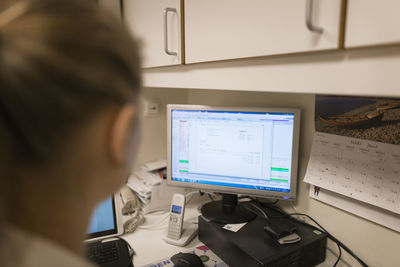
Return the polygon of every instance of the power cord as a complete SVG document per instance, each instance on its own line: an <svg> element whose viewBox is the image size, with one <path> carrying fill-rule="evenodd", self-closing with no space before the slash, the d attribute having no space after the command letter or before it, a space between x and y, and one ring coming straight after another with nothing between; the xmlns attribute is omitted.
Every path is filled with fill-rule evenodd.
<svg viewBox="0 0 400 267"><path fill-rule="evenodd" d="M251 201L247 202L250 206L256 208L261 214L265 219L269 219L269 217L266 212L259 207L253 202L249 202ZM243 206L246 208L256 214L259 215L250 208L247 206Z"/></svg>
<svg viewBox="0 0 400 267"><path fill-rule="evenodd" d="M294 220L304 225L309 226L315 229L325 233L327 234L328 238L335 242L338 247L338 254L339 254L337 259L333 266L334 267L336 267L341 258L342 254L341 248L341 244L344 245L337 239L332 235L323 227L315 220L310 216L309 215L297 212L295 213L287 213L279 207L275 206L276 208L269 207L282 214L285 214L282 216L275 216L278 217L290 217ZM306 222L293 217L291 216L295 216L297 215L302 216L308 218L316 224L319 228L309 224ZM298 210L294 208L296 211Z"/></svg>
<svg viewBox="0 0 400 267"><path fill-rule="evenodd" d="M164 228L165 227L164 223L165 224L166 219L168 219L170 214L168 213L170 212L166 212L164 216L157 222L150 225L141 225L137 227L138 229L149 230L156 230Z"/></svg>
<svg viewBox="0 0 400 267"><path fill-rule="evenodd" d="M187 204L192 200L194 195L198 193L201 195L201 191L199 191L195 190L197 191L192 191L185 194L185 198L186 198L185 204Z"/></svg>
<svg viewBox="0 0 400 267"><path fill-rule="evenodd" d="M134 267L133 262L133 258L135 254L135 252L130 244L124 239L120 237L116 237L120 240L123 241L128 248L129 254L129 261L127 266L130 267Z"/></svg>
<svg viewBox="0 0 400 267"><path fill-rule="evenodd" d="M273 218L285 217L289 217L294 220L304 225L308 226L325 233L327 234L327 237L337 244L339 252L338 258L337 259L333 266L337 266L337 265L341 258L342 254L341 248L342 248L346 251L364 267L368 267L368 265L362 260L349 248L339 240L331 234L314 219L310 216L306 214L302 213L287 213L277 206L274 207L268 206L260 202L258 203L260 204L266 208L269 208L274 210L280 213L284 215L280 216L276 216ZM292 216L302 216L306 217L316 224L319 227L316 227L306 222L299 220Z"/></svg>
<svg viewBox="0 0 400 267"><path fill-rule="evenodd" d="M343 244L333 236L324 228L315 220L310 216L306 214L300 213L288 213L287 216L302 216L306 217L315 223L320 229L316 228L316 227L309 224L305 222L299 220L295 218L294 219L299 222L306 225L311 226L316 229L327 234L330 239L335 242L338 247L338 250L339 254L337 259L333 266L336 267L341 258L342 254L341 247ZM284 217L286 216L282 216L280 217ZM356 260L358 258L357 256Z"/></svg>
<svg viewBox="0 0 400 267"><path fill-rule="evenodd" d="M207 193L207 195L210 199L211 201L215 201L214 200L211 194L209 193Z"/></svg>
<svg viewBox="0 0 400 267"><path fill-rule="evenodd" d="M239 198L248 198L254 201L254 202L266 204L271 205L276 205L280 200L279 198L274 200L275 201L270 201L270 199L266 198L255 197L249 196L244 196ZM261 199L264 200L264 201L259 200ZM266 203L265 201L266 199L267 201Z"/></svg>

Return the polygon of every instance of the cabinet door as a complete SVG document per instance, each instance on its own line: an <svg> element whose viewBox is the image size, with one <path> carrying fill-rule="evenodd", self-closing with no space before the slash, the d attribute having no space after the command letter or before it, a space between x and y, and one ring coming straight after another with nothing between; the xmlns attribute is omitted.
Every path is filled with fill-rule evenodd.
<svg viewBox="0 0 400 267"><path fill-rule="evenodd" d="M400 18L399 14L400 8L400 1L396 0L348 0L345 45L347 47L353 47L377 45L385 44L400 43Z"/></svg>
<svg viewBox="0 0 400 267"><path fill-rule="evenodd" d="M294 53L321 50L339 49L341 29L342 0L249 0L245 1L239 0L185 0L185 29L186 63L210 61L261 56ZM311 31L307 26L307 19L309 27L315 27ZM318 32L321 27L322 32Z"/></svg>
<svg viewBox="0 0 400 267"><path fill-rule="evenodd" d="M141 52L143 59L143 67L155 67L181 64L181 13L180 4L181 0L124 0L123 5L123 18L129 29L141 41Z"/></svg>

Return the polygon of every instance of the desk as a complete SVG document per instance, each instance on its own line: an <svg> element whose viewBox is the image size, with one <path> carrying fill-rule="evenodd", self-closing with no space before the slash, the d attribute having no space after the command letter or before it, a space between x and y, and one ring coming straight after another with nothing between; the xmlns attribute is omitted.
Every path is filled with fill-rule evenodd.
<svg viewBox="0 0 400 267"><path fill-rule="evenodd" d="M136 254L133 261L135 267L138 267L152 262L169 257L181 251L186 251L201 244L201 243L196 236L186 247L179 247L169 244L162 240L164 233L168 226L169 211L159 212L147 214L145 216L145 223L141 226L144 227L157 224L159 226L149 229L144 229L138 228L133 233L122 236L132 247ZM204 203L210 200L207 196L200 196L196 193L186 206L185 215L185 222L197 222L197 218L200 213L197 208ZM162 224L158 224L161 220Z"/></svg>
<svg viewBox="0 0 400 267"><path fill-rule="evenodd" d="M161 212L147 214L145 223L141 226L145 227L157 224L159 226L149 229L138 229L133 233L122 236L132 247L135 251L136 255L134 257L134 266L139 267L152 262L169 257L181 251L187 251L196 247L202 244L196 236L186 247L179 247L168 244L161 239L168 225L169 211ZM190 202L186 206L185 217L185 221L190 222L197 222L197 217L200 213L198 207L210 200L207 196L199 196L196 194ZM325 261L316 267L325 267L332 266L338 256L334 255L328 248ZM162 222L159 225L158 222Z"/></svg>

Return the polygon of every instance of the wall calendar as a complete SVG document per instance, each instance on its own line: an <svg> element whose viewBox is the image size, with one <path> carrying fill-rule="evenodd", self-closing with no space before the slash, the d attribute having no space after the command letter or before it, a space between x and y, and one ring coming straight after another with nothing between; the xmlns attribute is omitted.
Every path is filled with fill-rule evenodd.
<svg viewBox="0 0 400 267"><path fill-rule="evenodd" d="M346 199L351 199L370 204L381 209L384 216L388 216L387 212L400 219L400 99L317 95L315 105L315 133L310 157L304 181L314 185L311 197L321 200L325 199L330 204L340 206L349 211L351 206L356 205L352 202L347 208L346 202L338 199L339 195ZM377 221L378 216L370 216L366 210L362 216ZM320 191L324 194L331 194L324 196L318 196ZM383 221L383 217L378 220Z"/></svg>

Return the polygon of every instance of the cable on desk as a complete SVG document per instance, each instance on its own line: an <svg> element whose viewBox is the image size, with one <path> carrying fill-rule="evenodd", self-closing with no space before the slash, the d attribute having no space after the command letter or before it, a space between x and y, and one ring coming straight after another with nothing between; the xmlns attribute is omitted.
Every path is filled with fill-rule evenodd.
<svg viewBox="0 0 400 267"><path fill-rule="evenodd" d="M269 207L285 215L277 217L284 217L288 216L300 223L307 226L311 227L327 234L328 238L335 242L338 247L338 254L339 254L337 259L333 266L337 266L337 265L340 260L342 255L341 246L343 245L345 250L348 249L348 251L356 260L360 260L349 248L345 248L344 244L337 239L332 235L314 219L310 216L306 214L300 213L287 213L279 207L275 206L276 207ZM291 216L297 216L295 215L304 216L308 218L315 223L318 227L316 227L298 219Z"/></svg>
<svg viewBox="0 0 400 267"><path fill-rule="evenodd" d="M293 201L289 200L289 202L291 206L296 213L300 213L299 212L293 203Z"/></svg>
<svg viewBox="0 0 400 267"><path fill-rule="evenodd" d="M337 259L333 266L336 267L341 258L342 254L341 247L343 244L332 235L315 220L310 216L306 214L302 213L289 213L286 215L290 216L294 216L298 215L300 216L304 216L308 218L316 224L320 229L316 228L316 227L309 224L305 222L295 219L297 221L305 225L312 226L312 227L317 229L318 230L326 233L331 240L335 242L338 247L339 254ZM354 257L358 260L358 257Z"/></svg>
<svg viewBox="0 0 400 267"><path fill-rule="evenodd" d="M338 258L333 266L336 266L340 260L342 255L341 248L345 250L364 267L368 267L368 265L362 260L349 248L339 240L331 234L324 228L314 219L310 216L306 214L302 213L287 213L277 206L271 206L267 207L261 203L260 204L264 207L272 209L284 215L275 217L289 217L304 225L311 227L315 229L323 232L327 234L328 238L330 239L338 245L339 254ZM292 216L304 216L308 218L315 223L318 227L316 227L310 224L300 220Z"/></svg>
<svg viewBox="0 0 400 267"><path fill-rule="evenodd" d="M158 227L163 227L161 228L165 227L163 225L165 220L169 218L169 213L170 212L166 213L164 217L157 222L152 224L153 225L144 225L138 226L138 229L149 230L158 230L157 226Z"/></svg>
<svg viewBox="0 0 400 267"><path fill-rule="evenodd" d="M279 199L277 199L273 201L269 201L265 202L260 200L260 199L267 200L268 200L267 198L253 197L247 197L249 198L253 200L253 201L261 204L262 202L262 204L275 205L281 200Z"/></svg>
<svg viewBox="0 0 400 267"><path fill-rule="evenodd" d="M197 191L192 191L185 194L185 200L186 198L185 204L188 204L192 199L195 194L201 192L199 191L195 190ZM189 197L190 195L190 199Z"/></svg>
<svg viewBox="0 0 400 267"><path fill-rule="evenodd" d="M252 207L256 208L262 215L265 219L269 219L269 217L266 212L259 207L253 202L249 202L251 201L247 202L245 203L247 203ZM259 214L246 205L244 207L257 215L259 215Z"/></svg>
<svg viewBox="0 0 400 267"><path fill-rule="evenodd" d="M210 199L212 201L217 201L221 199L220 195L219 195L216 193L206 192L199 190L200 197L201 196L205 195L203 194L207 194L207 195ZM216 199L214 198L215 196L216 198Z"/></svg>
<svg viewBox="0 0 400 267"><path fill-rule="evenodd" d="M128 247L129 255L129 261L127 266L130 267L134 267L133 262L133 258L135 254L135 252L130 244L124 239L118 236L117 237L118 239L123 241L126 245Z"/></svg>
<svg viewBox="0 0 400 267"><path fill-rule="evenodd" d="M260 203L261 205L261 202L255 200L252 202L247 202L249 205L257 209L261 213L264 218L268 220L270 217L268 217L266 213L259 207L255 204L253 203ZM341 258L342 255L341 248L338 242L337 242L331 238L337 245L338 247L339 255L336 261L333 266L336 267ZM283 217L291 215L303 215L303 214L299 213L293 213L289 214L285 213L282 209L279 208L279 211L277 211L286 215L281 216L277 216L271 217L272 218ZM318 229L319 231L324 232L330 237L331 235L319 224L313 219L309 216L304 214L305 217L306 216L309 217L312 221L318 225L321 229ZM247 206L245 206L245 208L259 216L261 214L259 214L249 207ZM304 224L304 222L300 222L303 224ZM266 207L263 205L262 205L262 206Z"/></svg>
<svg viewBox="0 0 400 267"><path fill-rule="evenodd" d="M272 205L276 205L280 200L281 199L276 199L275 201L271 202L264 202L260 201L257 197L255 200L260 203L263 203Z"/></svg>
<svg viewBox="0 0 400 267"><path fill-rule="evenodd" d="M262 216L267 219L269 218L269 217L265 211L264 211L259 207L255 204L259 204L264 207L266 206L264 205L276 205L279 201L279 199L274 200L276 201L270 202L263 202L258 199L260 198L247 196L242 196L241 199L247 198L251 200L251 203L249 200L249 204L261 212ZM249 209L249 210L254 212L253 210ZM256 215L260 215L258 214L256 213Z"/></svg>

